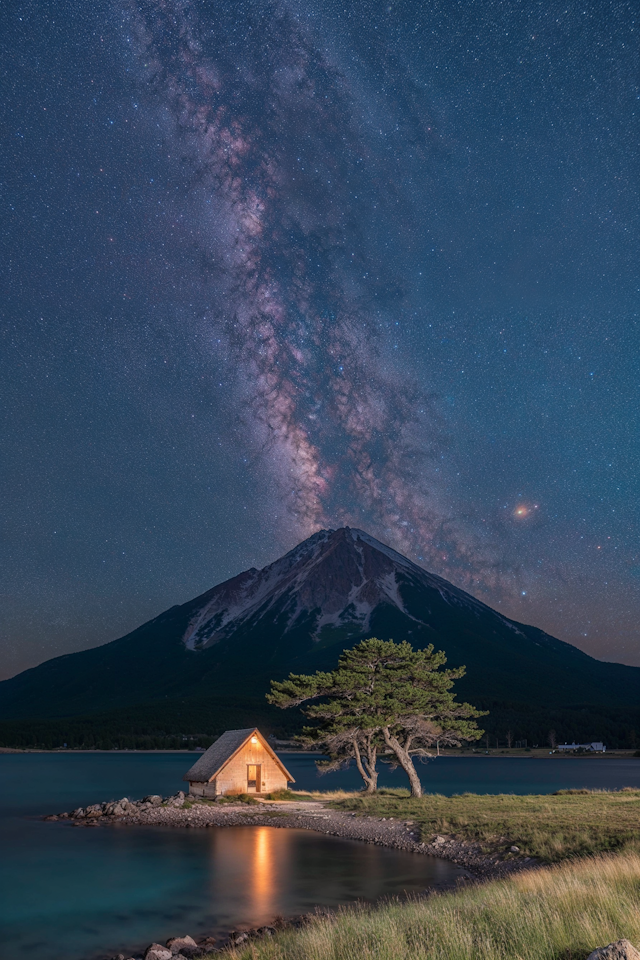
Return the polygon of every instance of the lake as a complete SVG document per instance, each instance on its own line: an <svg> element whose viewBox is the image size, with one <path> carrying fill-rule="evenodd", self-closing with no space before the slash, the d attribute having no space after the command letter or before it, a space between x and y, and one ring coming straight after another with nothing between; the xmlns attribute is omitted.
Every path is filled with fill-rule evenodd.
<svg viewBox="0 0 640 960"><path fill-rule="evenodd" d="M302 831L262 827L242 827L196 830L114 826L89 830L38 820L41 815L122 796L137 798L150 793L169 794L183 787L181 776L194 761L194 753L0 754L0 940L3 960L85 960L143 947L152 940L187 933L196 936L266 923L276 915L291 916L322 906L421 891L459 875L456 865L432 858ZM615 788L640 785L640 760L630 759L443 757L418 767L426 790L450 795L466 791L485 793L547 793L566 787ZM359 778L353 769L318 777L313 757L288 754L282 757L300 789L359 788ZM381 785L404 785L404 775L382 766Z"/></svg>

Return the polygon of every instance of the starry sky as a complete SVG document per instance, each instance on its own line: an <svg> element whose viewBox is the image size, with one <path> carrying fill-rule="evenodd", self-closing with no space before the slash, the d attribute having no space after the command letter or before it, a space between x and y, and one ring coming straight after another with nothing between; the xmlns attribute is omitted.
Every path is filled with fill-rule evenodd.
<svg viewBox="0 0 640 960"><path fill-rule="evenodd" d="M11 0L0 8L1 84L0 438L2 483L0 559L1 677L52 657L105 642L246 568L268 563L319 528L359 526L510 616L537 625L600 658L640 665L640 483L638 478L640 377L640 16L633 0L404 0L388 3L366 0Z"/></svg>

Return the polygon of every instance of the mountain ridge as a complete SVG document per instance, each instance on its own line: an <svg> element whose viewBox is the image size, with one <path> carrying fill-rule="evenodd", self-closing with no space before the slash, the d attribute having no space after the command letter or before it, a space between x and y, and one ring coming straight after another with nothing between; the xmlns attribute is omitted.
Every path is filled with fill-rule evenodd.
<svg viewBox="0 0 640 960"><path fill-rule="evenodd" d="M175 605L123 637L94 648L56 658L0 683L0 720L9 722L62 719L108 713L140 717L131 723L136 729L153 714L158 725L174 730L190 716L215 732L228 726L228 715L251 722L258 715L268 726L291 722L267 708L263 699L270 681L294 673L332 668L342 650L369 635L405 639L420 648L430 643L446 652L450 666L467 665L467 674L456 686L461 696L480 706L509 702L509 723L521 722L562 726L553 716L569 708L574 729L598 739L603 720L591 721L590 716L620 716L618 740L631 737L640 696L640 668L602 662L539 629L512 620L355 527L319 531L261 570L250 568L181 605ZM486 722L495 727L501 714L494 705L494 717Z"/></svg>

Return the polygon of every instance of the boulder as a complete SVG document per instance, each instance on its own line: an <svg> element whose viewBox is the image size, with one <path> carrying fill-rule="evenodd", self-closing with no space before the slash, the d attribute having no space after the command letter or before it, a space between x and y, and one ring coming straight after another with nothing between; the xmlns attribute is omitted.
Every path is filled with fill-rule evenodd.
<svg viewBox="0 0 640 960"><path fill-rule="evenodd" d="M208 952L214 949L216 942L216 938L209 936L199 941L199 946L203 952Z"/></svg>
<svg viewBox="0 0 640 960"><path fill-rule="evenodd" d="M233 945L238 945L243 943L249 940L249 935L244 932L232 932L229 937L229 943Z"/></svg>
<svg viewBox="0 0 640 960"><path fill-rule="evenodd" d="M173 956L170 950L164 946L156 943L152 943L145 952L144 956L144 960L173 960Z"/></svg>
<svg viewBox="0 0 640 960"><path fill-rule="evenodd" d="M621 939L606 946L598 948L590 954L587 960L640 960L640 953L628 939Z"/></svg>
<svg viewBox="0 0 640 960"><path fill-rule="evenodd" d="M84 818L85 814L84 808L77 808L71 812L71 817L75 819L80 819Z"/></svg>
<svg viewBox="0 0 640 960"><path fill-rule="evenodd" d="M85 816L88 818L94 818L102 816L102 806L99 804L95 804L90 806L85 809Z"/></svg>
<svg viewBox="0 0 640 960"><path fill-rule="evenodd" d="M154 806L158 806L162 804L163 800L162 796L156 795L150 795L144 798L143 803L148 804Z"/></svg>
<svg viewBox="0 0 640 960"><path fill-rule="evenodd" d="M518 846L514 845L513 844L510 848L510 852L513 853L518 853L520 852L520 848Z"/></svg>
<svg viewBox="0 0 640 960"><path fill-rule="evenodd" d="M180 937L175 937L168 940L166 945L172 955L182 954L185 957L190 957L200 953L200 949L194 939L187 935Z"/></svg>

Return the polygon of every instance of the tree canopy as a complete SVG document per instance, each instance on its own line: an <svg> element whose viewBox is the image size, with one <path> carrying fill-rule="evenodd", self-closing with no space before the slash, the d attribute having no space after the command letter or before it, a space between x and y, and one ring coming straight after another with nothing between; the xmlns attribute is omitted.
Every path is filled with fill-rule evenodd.
<svg viewBox="0 0 640 960"><path fill-rule="evenodd" d="M371 638L342 653L336 670L307 676L291 674L285 681L272 681L268 702L283 708L308 703L303 712L310 719L319 721L317 726L304 728L302 740L322 746L329 752L330 768L352 755L369 792L377 787L376 759L380 749L386 749L407 774L413 796L421 796L421 785L413 761L413 756L430 756L429 749L436 741L451 746L478 739L483 734L474 721L484 714L469 704L457 702L451 688L455 680L464 675L465 667L445 669L446 657L443 651L434 652L433 644L422 650L414 650L409 643Z"/></svg>

